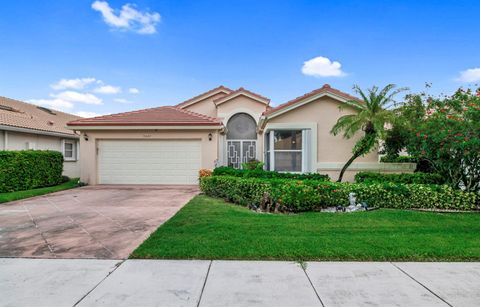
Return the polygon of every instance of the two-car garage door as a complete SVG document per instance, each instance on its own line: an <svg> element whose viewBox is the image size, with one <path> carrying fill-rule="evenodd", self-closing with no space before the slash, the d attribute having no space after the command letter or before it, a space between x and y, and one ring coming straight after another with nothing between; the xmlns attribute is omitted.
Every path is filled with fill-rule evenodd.
<svg viewBox="0 0 480 307"><path fill-rule="evenodd" d="M100 184L197 184L198 172L201 166L201 145L200 141L194 140L100 140L98 144L98 180Z"/></svg>

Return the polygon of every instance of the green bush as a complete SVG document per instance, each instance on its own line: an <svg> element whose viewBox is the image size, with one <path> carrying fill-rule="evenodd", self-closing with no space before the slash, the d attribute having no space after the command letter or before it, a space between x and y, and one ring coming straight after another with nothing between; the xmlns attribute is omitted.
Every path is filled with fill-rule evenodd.
<svg viewBox="0 0 480 307"><path fill-rule="evenodd" d="M216 176L229 176L249 178L279 179L285 179L308 180L314 180L329 181L330 179L328 175L315 173L304 173L300 174L294 173L283 173L272 171L266 171L262 169L236 169L229 167L216 167L211 175Z"/></svg>
<svg viewBox="0 0 480 307"><path fill-rule="evenodd" d="M387 155L381 157L380 162L385 163L417 163L417 158L409 156L391 156Z"/></svg>
<svg viewBox="0 0 480 307"><path fill-rule="evenodd" d="M410 184L414 183L419 184L445 184L445 179L441 175L433 173L423 173L419 172L415 173L388 174L372 172L360 172L355 175L355 182L360 183L382 183L386 182L397 183Z"/></svg>
<svg viewBox="0 0 480 307"><path fill-rule="evenodd" d="M383 183L360 184L356 183L337 183L313 180L262 179L256 178L246 178L226 176L201 177L200 188L208 196L224 198L228 201L243 205L261 206L266 202L270 203L272 207L278 206L282 211L293 212L312 211L331 206L347 206L349 192L357 193L357 202L365 202L371 207L413 209L411 208L435 209L471 210L479 208L480 196L474 193L455 190L446 185L405 184Z"/></svg>
<svg viewBox="0 0 480 307"><path fill-rule="evenodd" d="M63 156L60 152L54 151L26 150L24 151L0 151L0 193L7 192L11 192L56 185L62 183L63 160Z"/></svg>

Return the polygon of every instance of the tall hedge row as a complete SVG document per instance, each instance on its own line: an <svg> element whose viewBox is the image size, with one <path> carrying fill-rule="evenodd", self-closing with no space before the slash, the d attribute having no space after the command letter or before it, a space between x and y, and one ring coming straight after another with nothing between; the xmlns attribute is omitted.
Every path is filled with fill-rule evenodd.
<svg viewBox="0 0 480 307"><path fill-rule="evenodd" d="M421 173L423 172L409 173L389 174L374 172L358 172L355 176L355 182L360 183L381 183L386 182L406 184L410 184L414 183L419 184L445 184L446 182L445 178L442 175L434 173Z"/></svg>
<svg viewBox="0 0 480 307"><path fill-rule="evenodd" d="M448 186L442 185L407 184L385 183L360 184L352 183L339 183L311 180L300 181L296 180L245 178L224 176L201 177L200 185L201 189L206 195L223 198L229 201L242 205L249 205L262 206L267 201L274 207L280 206L281 210L293 212L311 211L332 206L348 206L348 194L352 192L357 193L357 201L366 202L371 207L396 208L411 209L409 208L438 209L471 210L478 209L480 204L480 195L455 190Z"/></svg>
<svg viewBox="0 0 480 307"><path fill-rule="evenodd" d="M0 193L17 191L56 185L62 183L63 161L63 156L59 151L25 150L23 151L0 151Z"/></svg>

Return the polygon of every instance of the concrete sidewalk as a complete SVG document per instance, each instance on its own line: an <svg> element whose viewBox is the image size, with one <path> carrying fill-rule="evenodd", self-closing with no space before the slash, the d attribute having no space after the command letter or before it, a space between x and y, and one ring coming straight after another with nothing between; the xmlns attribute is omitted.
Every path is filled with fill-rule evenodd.
<svg viewBox="0 0 480 307"><path fill-rule="evenodd" d="M117 261L113 260L23 259L0 259L0 306L235 306L480 306L480 263L401 263L379 262L308 262L302 265L293 262L227 261L140 260Z"/></svg>

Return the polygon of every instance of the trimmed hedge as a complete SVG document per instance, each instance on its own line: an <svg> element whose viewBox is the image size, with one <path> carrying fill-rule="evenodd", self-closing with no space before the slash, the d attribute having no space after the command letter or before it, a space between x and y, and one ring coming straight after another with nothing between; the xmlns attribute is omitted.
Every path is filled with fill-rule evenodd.
<svg viewBox="0 0 480 307"><path fill-rule="evenodd" d="M418 161L418 159L414 157L408 156L391 156L385 155L387 156L383 156L380 158L380 162L387 163L417 163Z"/></svg>
<svg viewBox="0 0 480 307"><path fill-rule="evenodd" d="M360 172L355 175L355 183L383 183L388 182L395 183L410 184L414 183L419 184L445 184L445 179L441 175L434 173L424 173L420 172L412 173L390 174L386 174L374 172Z"/></svg>
<svg viewBox="0 0 480 307"><path fill-rule="evenodd" d="M22 151L0 151L0 193L18 191L57 185L62 183L63 162L63 155L57 151L24 150Z"/></svg>
<svg viewBox="0 0 480 307"><path fill-rule="evenodd" d="M352 192L357 193L357 201L366 202L371 207L413 209L439 209L470 210L479 209L480 195L455 190L448 186L413 184L375 183L369 184L339 183L311 180L300 181L296 180L245 178L226 176L212 176L201 178L200 183L201 190L208 196L219 197L244 206L250 206L265 207L266 202L270 208L278 208L282 211L293 212L312 211L331 206L348 206L348 194Z"/></svg>
<svg viewBox="0 0 480 307"><path fill-rule="evenodd" d="M231 167L218 167L213 170L212 176L228 176L250 178L278 179L285 179L308 180L330 181L329 176L325 174L313 173L304 173L300 174L292 173L282 173L274 171L267 171L260 169L235 169Z"/></svg>

